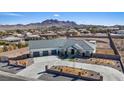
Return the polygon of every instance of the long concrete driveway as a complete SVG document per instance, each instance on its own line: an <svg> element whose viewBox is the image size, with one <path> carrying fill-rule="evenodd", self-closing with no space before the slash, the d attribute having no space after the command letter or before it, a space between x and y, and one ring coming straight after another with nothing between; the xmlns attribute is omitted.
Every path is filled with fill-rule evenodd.
<svg viewBox="0 0 124 93"><path fill-rule="evenodd" d="M96 65L83 63L78 63L76 62L72 63L74 62L65 61L61 60L54 56L50 56L48 57L34 58L35 63L23 70L16 74L19 75L27 77L34 78L35 78L35 79L42 75L42 72L46 71L45 70L45 65L53 66L54 65L60 65L69 66L73 67L73 66L77 68L81 68L91 70L98 72L100 72L101 75L103 75L103 80L106 81L120 81L124 80L124 74L113 68L105 66Z"/></svg>

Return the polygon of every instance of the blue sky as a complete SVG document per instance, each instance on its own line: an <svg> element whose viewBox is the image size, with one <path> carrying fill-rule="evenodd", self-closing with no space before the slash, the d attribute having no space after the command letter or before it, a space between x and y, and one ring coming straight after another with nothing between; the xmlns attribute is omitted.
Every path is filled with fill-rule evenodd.
<svg viewBox="0 0 124 93"><path fill-rule="evenodd" d="M65 20L65 21L67 20L74 21L79 24L86 24L103 25L115 25L117 24L124 25L124 12L0 12L0 24L26 24L30 23L41 22L47 19L52 19Z"/></svg>

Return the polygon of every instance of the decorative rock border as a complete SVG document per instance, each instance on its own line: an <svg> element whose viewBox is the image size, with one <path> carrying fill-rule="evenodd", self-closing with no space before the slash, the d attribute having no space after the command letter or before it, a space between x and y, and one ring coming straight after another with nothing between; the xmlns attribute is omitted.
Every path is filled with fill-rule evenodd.
<svg viewBox="0 0 124 93"><path fill-rule="evenodd" d="M83 69L76 68L65 66L53 66L50 68L49 69L47 64L45 67L46 72L49 73L60 75L74 78L77 78L90 81L103 81L103 77L104 76L100 75L100 73L94 71Z"/></svg>

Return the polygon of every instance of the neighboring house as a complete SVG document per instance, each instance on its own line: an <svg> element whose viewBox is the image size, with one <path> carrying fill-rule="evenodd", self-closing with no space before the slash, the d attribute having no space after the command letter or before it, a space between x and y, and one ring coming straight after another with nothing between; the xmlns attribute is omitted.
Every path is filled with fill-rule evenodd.
<svg viewBox="0 0 124 93"><path fill-rule="evenodd" d="M69 29L71 30L67 31L66 35L69 36L80 36L81 35L80 32L74 29Z"/></svg>
<svg viewBox="0 0 124 93"><path fill-rule="evenodd" d="M123 34L124 36L124 30L119 30L118 29L117 34Z"/></svg>
<svg viewBox="0 0 124 93"><path fill-rule="evenodd" d="M2 39L1 40L9 42L19 42L23 40L23 38L21 38L13 36L10 36L6 37Z"/></svg>
<svg viewBox="0 0 124 93"><path fill-rule="evenodd" d="M71 39L67 38L69 39L60 39L44 40L37 40L29 41L29 50L32 58L33 57L38 57L43 56L56 55L71 56L78 56L76 55L85 56L90 56L94 53L96 52L96 44L91 43L85 40L79 40Z"/></svg>
<svg viewBox="0 0 124 93"><path fill-rule="evenodd" d="M24 38L24 35L22 34L14 33L13 36L21 38Z"/></svg>
<svg viewBox="0 0 124 93"><path fill-rule="evenodd" d="M124 36L124 30L118 30L112 33L110 34L113 36Z"/></svg>
<svg viewBox="0 0 124 93"><path fill-rule="evenodd" d="M90 31L86 29L79 29L79 32L82 34L90 34Z"/></svg>

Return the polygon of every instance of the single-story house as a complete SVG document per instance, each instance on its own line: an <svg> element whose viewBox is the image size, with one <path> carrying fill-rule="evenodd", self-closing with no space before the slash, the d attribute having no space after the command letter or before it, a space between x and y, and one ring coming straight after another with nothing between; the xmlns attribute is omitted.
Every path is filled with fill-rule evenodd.
<svg viewBox="0 0 124 93"><path fill-rule="evenodd" d="M23 40L23 38L21 38L13 36L10 36L6 37L2 39L1 40L9 42L19 42Z"/></svg>
<svg viewBox="0 0 124 93"><path fill-rule="evenodd" d="M117 34L123 34L124 36L124 30L119 30L118 29Z"/></svg>
<svg viewBox="0 0 124 93"><path fill-rule="evenodd" d="M35 40L29 41L29 50L31 57L38 57L43 56L56 55L71 56L77 56L75 55L86 56L90 56L94 53L96 52L96 44L89 42L85 40L77 40L69 38L62 38L60 39L44 40Z"/></svg>

